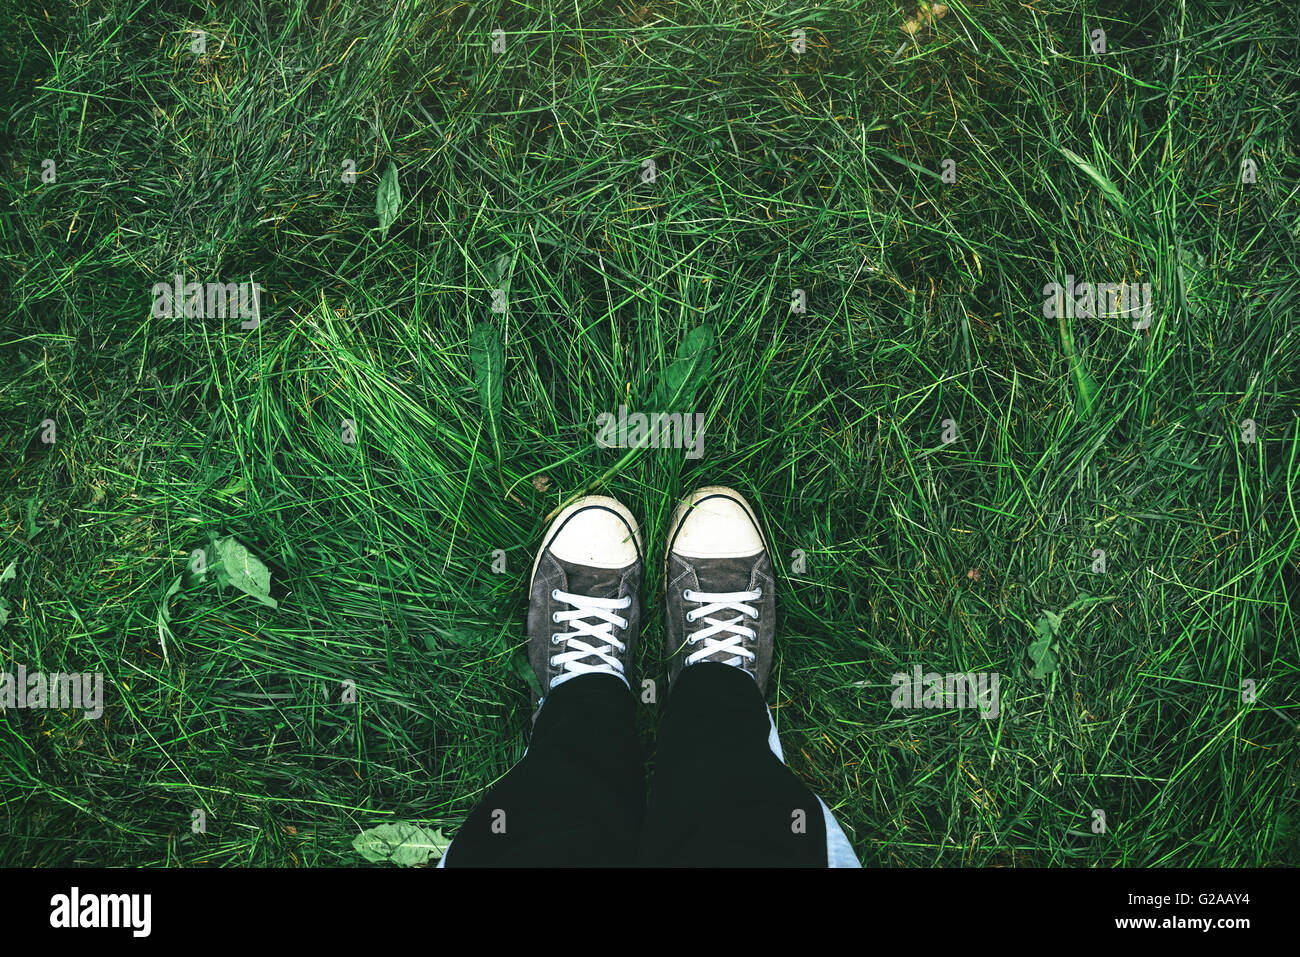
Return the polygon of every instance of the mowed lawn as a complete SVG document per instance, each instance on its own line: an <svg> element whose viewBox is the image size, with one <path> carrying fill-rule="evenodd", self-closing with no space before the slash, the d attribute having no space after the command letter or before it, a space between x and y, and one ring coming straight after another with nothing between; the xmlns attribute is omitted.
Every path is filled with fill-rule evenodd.
<svg viewBox="0 0 1300 957"><path fill-rule="evenodd" d="M16 705L0 712L0 865L366 866L352 840L381 823L408 822L448 836L524 751L530 720L524 629L527 576L549 513L582 492L618 495L639 517L649 550L643 639L634 664L648 769L667 685L659 566L672 505L697 484L731 484L760 509L780 573L778 641L769 694L790 766L833 808L864 864L884 866L1247 866L1300 864L1300 516L1300 154L1300 31L1291 0L1256 3L889 3L503 2L70 3L3 0L0 210L0 673L102 675L102 710ZM596 442L599 416L650 409L671 392L675 411L703 418L699 458L680 448L607 448ZM894 674L997 675L998 709L898 707ZM255 313L208 309L256 283Z"/></svg>

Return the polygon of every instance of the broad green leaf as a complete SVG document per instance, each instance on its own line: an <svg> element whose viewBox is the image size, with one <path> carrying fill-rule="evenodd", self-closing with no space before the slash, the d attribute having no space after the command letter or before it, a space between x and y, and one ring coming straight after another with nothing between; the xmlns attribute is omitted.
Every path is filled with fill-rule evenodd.
<svg viewBox="0 0 1300 957"><path fill-rule="evenodd" d="M170 602L173 596L181 591L184 572L182 575L178 575L165 594L160 606L157 623L160 645L163 651L164 659L167 660L167 638L172 635L169 625L171 619Z"/></svg>
<svg viewBox="0 0 1300 957"><path fill-rule="evenodd" d="M510 658L515 671L525 682L533 693L540 697L542 696L542 689L536 673L526 656L516 655Z"/></svg>
<svg viewBox="0 0 1300 957"><path fill-rule="evenodd" d="M7 624L10 612L10 606L8 600L0 596L0 628Z"/></svg>
<svg viewBox="0 0 1300 957"><path fill-rule="evenodd" d="M224 496L229 496L241 492L246 491L249 487L245 476L241 475L237 479L233 479L225 488L219 489L214 489L215 493Z"/></svg>
<svg viewBox="0 0 1300 957"><path fill-rule="evenodd" d="M383 824L363 832L352 841L353 848L367 860L373 862L389 862L402 866L419 866L427 864L431 857L435 859L442 857L450 841L442 835L441 829L431 830L406 822L395 822Z"/></svg>
<svg viewBox="0 0 1300 957"><path fill-rule="evenodd" d="M1029 654L1034 663L1031 673L1031 677L1041 680L1050 676L1056 669L1058 662L1057 656L1051 646L1051 637L1043 637L1029 646Z"/></svg>
<svg viewBox="0 0 1300 957"><path fill-rule="evenodd" d="M1079 419L1086 421L1092 414L1095 409L1100 390L1100 386L1090 374L1083 358L1076 353L1072 334L1063 309L1059 318L1063 344L1069 368L1076 401L1076 413Z"/></svg>
<svg viewBox="0 0 1300 957"><path fill-rule="evenodd" d="M1031 677L1041 680L1050 676L1057 668L1058 658L1054 648L1054 640L1061 623L1061 616L1046 610L1034 626L1034 631L1040 637L1029 646L1028 653L1035 665L1031 670Z"/></svg>
<svg viewBox="0 0 1300 957"><path fill-rule="evenodd" d="M381 238L386 239L389 229L396 219L400 208L401 201L397 167L395 163L390 161L380 180L376 201L376 210L381 230Z"/></svg>
<svg viewBox="0 0 1300 957"><path fill-rule="evenodd" d="M1128 205L1116 185L1094 166L1079 155L1070 150L1063 147L1059 147L1064 156L1090 179L1121 212L1127 212Z"/></svg>
<svg viewBox="0 0 1300 957"><path fill-rule="evenodd" d="M278 607L278 603L270 596L270 570L244 546L232 536L215 541L219 567L217 578L219 585L230 584L272 608Z"/></svg>
<svg viewBox="0 0 1300 957"><path fill-rule="evenodd" d="M160 621L170 622L171 618L170 605L170 601L172 597L181 591L182 585L183 575L178 575L165 594L162 603L160 611Z"/></svg>
<svg viewBox="0 0 1300 957"><path fill-rule="evenodd" d="M1061 615L1054 613L1049 610L1044 610L1035 626L1035 630L1041 635L1055 635L1059 630L1062 619Z"/></svg>
<svg viewBox="0 0 1300 957"><path fill-rule="evenodd" d="M0 583L14 579L16 576L15 566L17 562L10 562L2 574L0 572Z"/></svg>
<svg viewBox="0 0 1300 957"><path fill-rule="evenodd" d="M499 471L502 465L502 447L500 425L504 371L504 359L503 348L499 332L492 322L484 321L477 324L472 333L469 344L469 354L474 370L482 414L492 443L494 455Z"/></svg>
<svg viewBox="0 0 1300 957"><path fill-rule="evenodd" d="M1087 420L1095 410L1097 399L1100 392L1100 386L1090 375L1082 359L1077 359L1070 364L1076 393L1076 406L1080 420Z"/></svg>
<svg viewBox="0 0 1300 957"><path fill-rule="evenodd" d="M502 253L495 258L489 265L489 271L494 286L502 286L509 277L509 270L511 257L509 253Z"/></svg>
<svg viewBox="0 0 1300 957"><path fill-rule="evenodd" d="M659 379L646 404L646 412L687 412L694 401L699 387L712 367L714 347L714 333L711 326L706 324L696 328L685 336L679 346L675 358Z"/></svg>
<svg viewBox="0 0 1300 957"><path fill-rule="evenodd" d="M26 529L29 542L45 529L37 526L36 519L40 505L39 499L34 495L27 500L26 517Z"/></svg>

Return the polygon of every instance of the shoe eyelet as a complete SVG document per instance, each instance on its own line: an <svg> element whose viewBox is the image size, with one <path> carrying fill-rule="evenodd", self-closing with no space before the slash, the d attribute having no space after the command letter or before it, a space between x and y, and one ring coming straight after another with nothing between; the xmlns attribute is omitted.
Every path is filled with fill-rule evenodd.
<svg viewBox="0 0 1300 957"><path fill-rule="evenodd" d="M554 624L559 622L558 612L554 612L552 615L552 620Z"/></svg>
<svg viewBox="0 0 1300 957"><path fill-rule="evenodd" d="M552 656L549 660L549 665L552 667L556 667L556 662L555 657Z"/></svg>
<svg viewBox="0 0 1300 957"><path fill-rule="evenodd" d="M559 600L559 592L558 588L552 590L551 595L552 600Z"/></svg>
<svg viewBox="0 0 1300 957"><path fill-rule="evenodd" d="M682 593L682 598L688 601L692 600L690 596L690 589L684 589Z"/></svg>
<svg viewBox="0 0 1300 957"><path fill-rule="evenodd" d="M551 637L551 643L554 645L559 643L560 635L553 633Z"/></svg>
<svg viewBox="0 0 1300 957"><path fill-rule="evenodd" d="M685 618L688 623L693 623L694 619L694 612L687 612Z"/></svg>
<svg viewBox="0 0 1300 957"><path fill-rule="evenodd" d="M763 591L761 586L758 586L757 591L758 593L757 598L760 599L762 598Z"/></svg>

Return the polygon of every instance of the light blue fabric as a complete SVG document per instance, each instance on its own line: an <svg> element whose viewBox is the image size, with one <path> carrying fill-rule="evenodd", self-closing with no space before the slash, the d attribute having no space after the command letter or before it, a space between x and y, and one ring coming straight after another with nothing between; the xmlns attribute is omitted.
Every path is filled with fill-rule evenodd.
<svg viewBox="0 0 1300 957"><path fill-rule="evenodd" d="M828 868L862 868L846 836L827 805L821 798L817 797L823 815L826 832ZM768 713L770 728L768 739L769 748L778 759L785 763L783 753L770 707Z"/></svg>

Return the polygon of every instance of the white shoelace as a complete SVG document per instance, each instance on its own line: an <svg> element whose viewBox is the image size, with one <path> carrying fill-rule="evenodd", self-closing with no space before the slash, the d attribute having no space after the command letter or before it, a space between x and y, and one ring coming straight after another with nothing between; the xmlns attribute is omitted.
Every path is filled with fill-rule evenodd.
<svg viewBox="0 0 1300 957"><path fill-rule="evenodd" d="M755 659L755 653L743 647L743 640L757 637L754 630L741 624L746 618L758 619L758 610L747 603L762 598L762 587L751 591L720 593L705 593L686 589L683 593L684 600L698 602L705 606L686 613L686 621L690 624L700 618L711 625L693 633L686 639L689 646L704 641L704 648L688 656L684 661L687 666L703 661L720 652L730 652L735 656L721 663L742 666L744 658ZM711 616L723 611L739 611L741 616L725 621L719 621ZM726 634L724 640L712 636Z"/></svg>
<svg viewBox="0 0 1300 957"><path fill-rule="evenodd" d="M581 674L600 673L612 674L626 681L622 661L612 653L626 651L626 646L612 635L612 627L627 628L628 620L612 612L630 607L632 599L630 595L620 599L603 599L569 593L554 589L551 594L554 600L572 605L573 610L553 613L552 619L554 623L571 622L571 631L551 634L551 645L564 645L565 651L550 658L550 666L561 668L562 673L550 682L551 689ZM580 660L592 657L599 658L600 664L587 664ZM593 638L595 642L589 644L581 638ZM597 624L583 619L601 619Z"/></svg>

